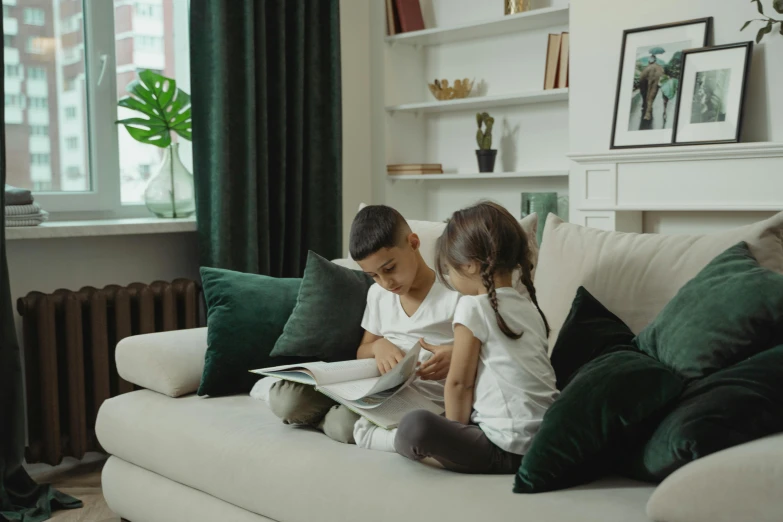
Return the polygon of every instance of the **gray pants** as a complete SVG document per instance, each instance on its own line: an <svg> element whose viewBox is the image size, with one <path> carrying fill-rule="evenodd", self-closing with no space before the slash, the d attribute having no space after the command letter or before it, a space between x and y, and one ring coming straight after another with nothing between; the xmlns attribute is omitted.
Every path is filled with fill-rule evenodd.
<svg viewBox="0 0 783 522"><path fill-rule="evenodd" d="M463 473L492 474L515 474L522 460L522 456L509 453L493 444L477 425L467 425L459 423L425 410L419 410L407 414L400 422L395 439L395 449L399 454L416 461L429 457L434 458L447 469Z"/></svg>
<svg viewBox="0 0 783 522"><path fill-rule="evenodd" d="M311 386L283 380L271 385L269 396L269 404L271 411L286 424L305 425L315 427L334 440L349 444L355 444L353 433L355 423L359 419L358 415L319 392Z"/></svg>

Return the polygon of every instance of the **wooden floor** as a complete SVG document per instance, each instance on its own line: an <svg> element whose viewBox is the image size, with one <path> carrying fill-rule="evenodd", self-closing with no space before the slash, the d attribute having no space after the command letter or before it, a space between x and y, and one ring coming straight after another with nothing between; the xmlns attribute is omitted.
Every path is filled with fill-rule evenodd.
<svg viewBox="0 0 783 522"><path fill-rule="evenodd" d="M57 511L50 520L57 522L121 522L120 517L114 514L107 506L102 493L100 476L105 460L101 460L79 465L70 469L46 471L31 472L31 476L39 483L50 483L57 489L82 501L85 505L81 509Z"/></svg>

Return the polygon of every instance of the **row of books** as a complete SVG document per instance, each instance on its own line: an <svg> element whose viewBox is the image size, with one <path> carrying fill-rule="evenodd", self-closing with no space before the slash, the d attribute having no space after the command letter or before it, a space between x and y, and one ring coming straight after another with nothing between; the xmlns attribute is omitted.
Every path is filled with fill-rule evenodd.
<svg viewBox="0 0 783 522"><path fill-rule="evenodd" d="M568 31L560 34L549 34L546 63L544 86L544 90L564 88L569 87L569 51L570 39Z"/></svg>
<svg viewBox="0 0 783 522"><path fill-rule="evenodd" d="M442 174L443 172L442 164L438 163L437 164L412 163L408 164L391 164L387 165L387 175L413 175L436 174Z"/></svg>

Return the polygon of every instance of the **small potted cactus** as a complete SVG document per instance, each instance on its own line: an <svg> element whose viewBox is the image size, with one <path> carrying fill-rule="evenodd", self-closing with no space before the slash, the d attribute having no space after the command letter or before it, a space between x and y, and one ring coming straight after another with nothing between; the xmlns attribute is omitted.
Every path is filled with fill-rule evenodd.
<svg viewBox="0 0 783 522"><path fill-rule="evenodd" d="M492 128L495 120L486 112L476 114L476 119L478 127L476 138L479 149L476 152L479 168L479 172L493 172L497 151L496 149L492 149ZM482 124L486 128L482 132Z"/></svg>

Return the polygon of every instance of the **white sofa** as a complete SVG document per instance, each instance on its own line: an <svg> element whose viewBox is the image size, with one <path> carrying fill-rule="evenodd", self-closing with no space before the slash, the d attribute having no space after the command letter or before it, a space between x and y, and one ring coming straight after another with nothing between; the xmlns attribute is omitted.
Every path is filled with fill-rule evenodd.
<svg viewBox="0 0 783 522"><path fill-rule="evenodd" d="M261 401L245 396L202 398L193 395L200 381L206 347L206 328L126 338L117 348L117 367L122 378L147 388L105 401L95 427L100 444L111 456L103 470L103 490L110 509L132 522L278 521L283 522L435 521L466 522L505 520L540 522L640 522L654 519L668 522L783 521L783 501L777 493L783 481L783 435L720 452L682 468L657 487L614 477L564 491L531 495L512 494L513 476L467 476L407 460L395 454L369 451L338 443L314 431L283 425ZM556 332L561 328L577 286L583 284L637 331L653 318L675 291L720 251L740 240L747 240L763 265L783 272L783 214L767 222L710 236L645 236L602 232L563 223L550 215L541 248L536 284L540 302ZM753 508L742 500L752 488Z"/></svg>

